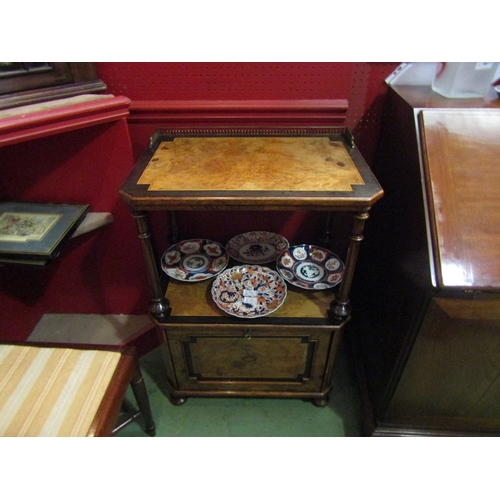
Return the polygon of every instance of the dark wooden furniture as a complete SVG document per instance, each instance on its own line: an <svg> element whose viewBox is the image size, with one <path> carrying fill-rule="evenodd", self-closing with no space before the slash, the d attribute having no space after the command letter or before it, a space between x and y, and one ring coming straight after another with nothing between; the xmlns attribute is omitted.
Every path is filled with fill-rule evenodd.
<svg viewBox="0 0 500 500"><path fill-rule="evenodd" d="M156 431L146 389L135 350L130 347L113 348L92 345L70 346L66 344L25 342L21 343L0 343L0 371L2 383L2 393L0 399L0 436L29 437L49 436L56 437L91 437L110 436L137 419L142 418L145 432L154 437ZM138 405L138 410L125 401L126 391L130 384Z"/></svg>
<svg viewBox="0 0 500 500"><path fill-rule="evenodd" d="M136 221L145 259L151 292L150 313L163 335L168 386L173 404L180 404L189 396L287 397L307 399L320 406L325 406L332 386L332 368L344 327L350 318L349 294L364 226L372 206L384 193L357 149L343 134L308 137L294 137L285 131L278 138L275 132L244 130L222 130L208 133L209 137L199 137L202 133L191 132L191 137L175 137L166 130L153 136L150 148L143 154L120 191L122 198L130 207ZM237 220L246 218L251 211L273 212L303 210L351 213L349 247L343 258L346 266L344 278L336 296L330 291L309 292L289 286L285 304L272 314L251 320L229 317L220 311L209 296L211 282L187 283L167 282L165 274L158 271L159 260L165 248L153 248L151 235L154 228L150 221L153 212L178 211L214 211L235 211L233 236L241 232ZM257 148L268 152L255 161L256 157L246 151ZM205 237L199 234L186 234L183 239Z"/></svg>
<svg viewBox="0 0 500 500"><path fill-rule="evenodd" d="M500 108L498 100L478 99L447 99L439 96L426 87L395 87L389 89L386 125L382 135L379 159L373 168L386 193L368 230L374 232L360 255L358 280L352 294L353 302L363 304L351 325L353 329L352 339L361 378L365 388L367 415L367 435L500 435L500 270L500 126Z"/></svg>
<svg viewBox="0 0 500 500"><path fill-rule="evenodd" d="M106 90L106 85L99 79L93 63L87 62L72 63L68 62L50 62L46 63L0 63L0 110L14 107L27 105L85 94L98 93Z"/></svg>

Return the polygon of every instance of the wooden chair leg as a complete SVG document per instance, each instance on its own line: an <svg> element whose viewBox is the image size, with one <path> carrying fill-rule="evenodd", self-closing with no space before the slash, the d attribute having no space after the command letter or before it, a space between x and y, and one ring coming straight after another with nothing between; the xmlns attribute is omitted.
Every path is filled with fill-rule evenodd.
<svg viewBox="0 0 500 500"><path fill-rule="evenodd" d="M143 377L140 367L136 363L136 368L130 384L144 421L146 433L151 436L155 436L156 432L155 423L152 414L149 399Z"/></svg>

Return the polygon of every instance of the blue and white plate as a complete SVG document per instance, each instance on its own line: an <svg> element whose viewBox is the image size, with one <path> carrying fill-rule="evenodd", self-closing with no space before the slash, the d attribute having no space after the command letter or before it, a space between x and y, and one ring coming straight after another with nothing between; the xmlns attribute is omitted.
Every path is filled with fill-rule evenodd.
<svg viewBox="0 0 500 500"><path fill-rule="evenodd" d="M342 280L344 272L344 265L338 256L326 249L313 245L299 245L289 248L280 254L276 262L277 269L282 276L290 283L301 288L313 290L327 289L338 285Z"/></svg>
<svg viewBox="0 0 500 500"><path fill-rule="evenodd" d="M182 241L169 248L163 255L161 261L161 267L166 274L171 277L181 281L192 282L205 280L214 277L226 268L228 264L229 258L225 248L220 243L205 239L192 239Z"/></svg>
<svg viewBox="0 0 500 500"><path fill-rule="evenodd" d="M226 247L228 254L236 260L240 262L251 264L261 264L274 262L281 252L289 247L289 243L286 238L278 234L264 231L252 231L235 236L227 243Z"/></svg>
<svg viewBox="0 0 500 500"><path fill-rule="evenodd" d="M282 277L275 271L268 268L255 265L242 265L227 269L214 280L211 291L213 300L221 310L231 315L242 318L258 318L269 314L277 310L284 303L287 293L287 286Z"/></svg>

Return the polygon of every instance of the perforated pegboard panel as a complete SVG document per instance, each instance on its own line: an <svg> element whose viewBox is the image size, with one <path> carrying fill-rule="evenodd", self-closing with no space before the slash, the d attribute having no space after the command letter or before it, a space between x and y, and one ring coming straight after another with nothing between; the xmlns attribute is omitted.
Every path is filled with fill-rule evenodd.
<svg viewBox="0 0 500 500"><path fill-rule="evenodd" d="M352 63L96 63L97 70L100 77L108 86L111 93L126 95L133 100L200 100L211 99L226 100L249 99L316 99L347 98L349 91L352 67Z"/></svg>
<svg viewBox="0 0 500 500"><path fill-rule="evenodd" d="M349 99L349 110L347 116L347 127L354 132L358 146L365 156L370 156L374 149L383 110L379 97L386 92L384 80L400 63L330 62L306 63L135 63L96 63L97 74L107 84L109 93L126 96L133 100L259 100L276 99L280 100L299 99Z"/></svg>
<svg viewBox="0 0 500 500"><path fill-rule="evenodd" d="M383 117L385 98L387 88L385 80L400 63L354 63L350 85L349 102L349 109L347 117L347 127L353 134L357 145L367 160L371 163L375 152Z"/></svg>

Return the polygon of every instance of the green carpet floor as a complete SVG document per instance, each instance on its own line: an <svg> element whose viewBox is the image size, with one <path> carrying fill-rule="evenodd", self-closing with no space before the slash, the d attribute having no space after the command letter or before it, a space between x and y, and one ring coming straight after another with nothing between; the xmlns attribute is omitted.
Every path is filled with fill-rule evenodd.
<svg viewBox="0 0 500 500"><path fill-rule="evenodd" d="M330 396L329 404L323 408L319 408L308 402L292 399L220 398L189 398L183 405L177 406L172 405L167 398L162 382L164 371L160 348L155 349L141 358L141 367L144 376L157 429L157 437L349 437L361 435L361 403L351 361L345 347L341 347L333 373L334 388ZM134 422L118 432L115 436L126 437L149 437L142 431L141 422ZM131 391L126 398L135 403Z"/></svg>

